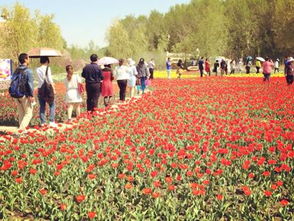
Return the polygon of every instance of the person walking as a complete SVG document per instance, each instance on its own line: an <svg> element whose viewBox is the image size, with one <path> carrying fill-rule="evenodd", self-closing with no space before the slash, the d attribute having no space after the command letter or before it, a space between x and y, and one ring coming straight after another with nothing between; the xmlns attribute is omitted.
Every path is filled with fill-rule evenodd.
<svg viewBox="0 0 294 221"><path fill-rule="evenodd" d="M77 118L80 114L80 106L82 102L81 90L80 92L79 89L79 84L82 84L81 78L76 74L75 75L73 69L72 65L67 65L66 68L67 75L64 81L64 82L66 89L65 102L67 103L67 107L68 121L71 121L72 119L72 114L74 107L76 112L76 116Z"/></svg>
<svg viewBox="0 0 294 221"><path fill-rule="evenodd" d="M236 62L234 58L233 61L232 59L230 63L231 65L231 69L230 74L234 74L236 70L237 66L236 68Z"/></svg>
<svg viewBox="0 0 294 221"><path fill-rule="evenodd" d="M221 75L222 77L224 73L225 74L227 75L227 64L225 60L223 58L220 64L221 70Z"/></svg>
<svg viewBox="0 0 294 221"><path fill-rule="evenodd" d="M250 74L251 65L249 61L247 62L246 63L246 67L245 65L246 73L246 74Z"/></svg>
<svg viewBox="0 0 294 221"><path fill-rule="evenodd" d="M278 72L277 73L280 71L279 70L279 59L277 58L274 64L274 73Z"/></svg>
<svg viewBox="0 0 294 221"><path fill-rule="evenodd" d="M178 76L177 78L180 79L184 69L183 63L181 59L180 58L177 64L177 71L176 72Z"/></svg>
<svg viewBox="0 0 294 221"><path fill-rule="evenodd" d="M116 67L114 73L114 75L117 81L118 86L120 90L119 92L120 100L121 101L125 101L126 95L127 81L128 83L129 77L129 69L125 64L125 60L123 59L119 59L119 66Z"/></svg>
<svg viewBox="0 0 294 221"><path fill-rule="evenodd" d="M292 58L291 57L285 56L284 61L284 73L285 77L287 73L287 68L288 60Z"/></svg>
<svg viewBox="0 0 294 221"><path fill-rule="evenodd" d="M148 67L150 75L150 79L153 80L154 79L154 75L155 63L153 58L149 61L148 66Z"/></svg>
<svg viewBox="0 0 294 221"><path fill-rule="evenodd" d="M205 71L210 77L211 73L210 67L210 63L208 59L208 58L206 58L205 63Z"/></svg>
<svg viewBox="0 0 294 221"><path fill-rule="evenodd" d="M196 62L195 58L192 58L191 61L191 66L196 66Z"/></svg>
<svg viewBox="0 0 294 221"><path fill-rule="evenodd" d="M198 62L198 68L200 72L200 77L203 77L204 65L204 60L202 59L204 59L202 56Z"/></svg>
<svg viewBox="0 0 294 221"><path fill-rule="evenodd" d="M130 58L128 59L127 59L129 70L129 76L130 74L128 81L128 86L130 90L130 96L131 98L134 97L135 93L136 79L137 79L136 77L138 73L135 65L135 61L134 61ZM140 91L139 89L138 91Z"/></svg>
<svg viewBox="0 0 294 221"><path fill-rule="evenodd" d="M294 78L294 60L291 56L290 59L289 57L285 63L285 73L286 81L288 85L289 86L293 84Z"/></svg>
<svg viewBox="0 0 294 221"><path fill-rule="evenodd" d="M266 82L266 81L269 82L271 73L272 71L273 66L274 68L274 64L271 59L267 57L263 63L262 65L264 78L263 81Z"/></svg>
<svg viewBox="0 0 294 221"><path fill-rule="evenodd" d="M171 61L169 57L166 62L166 66L167 76L169 80L171 77L171 68L172 64L171 66Z"/></svg>
<svg viewBox="0 0 294 221"><path fill-rule="evenodd" d="M237 69L238 73L241 73L242 72L242 68L243 62L242 58L240 58L237 65Z"/></svg>
<svg viewBox="0 0 294 221"><path fill-rule="evenodd" d="M53 89L54 96L55 98L56 92L54 84L52 77L51 69L49 66L50 62L49 57L45 56L41 56L40 59L41 66L40 67L36 69L38 81L38 96L40 107L39 113L40 115L41 126L44 126L46 123L46 103L48 103L49 107L49 126L56 127L57 127L56 123L55 122L55 102L53 97L53 100L47 101L41 91L41 88L45 81L49 84L51 84Z"/></svg>
<svg viewBox="0 0 294 221"><path fill-rule="evenodd" d="M218 73L219 64L219 62L217 59L214 64L213 72L215 72L216 77Z"/></svg>
<svg viewBox="0 0 294 221"><path fill-rule="evenodd" d="M19 87L22 81L22 89L23 96L19 98L14 98L15 101L17 105L17 109L18 115L19 127L17 127L21 130L25 130L29 124L31 119L33 115L33 107L35 103L35 100L33 95L34 87L33 74L32 70L28 68L30 61L28 54L24 53L21 53L18 58L19 64L19 65L13 74L12 73L11 83L12 85L15 81L19 81L18 82ZM12 88L10 86L9 92L12 92Z"/></svg>
<svg viewBox="0 0 294 221"><path fill-rule="evenodd" d="M256 63L256 74L257 74L261 73L259 72L261 67L261 62L258 60L257 59L255 65Z"/></svg>
<svg viewBox="0 0 294 221"><path fill-rule="evenodd" d="M149 72L147 67L144 61L144 58L140 58L139 62L136 68L137 68L137 72L138 72L137 78L140 79L140 83L142 92L144 95L144 93L146 86L146 82L145 82L149 77Z"/></svg>
<svg viewBox="0 0 294 221"><path fill-rule="evenodd" d="M100 83L103 78L101 70L98 66L97 61L98 61L98 57L95 53L90 56L91 63L86 65L83 69L82 74L81 74L84 79L85 77L86 83L87 103L87 111L94 111L98 104L98 100L100 95Z"/></svg>
<svg viewBox="0 0 294 221"><path fill-rule="evenodd" d="M113 97L113 87L112 82L114 79L113 72L110 64L106 64L105 66L104 64L104 68L102 71L103 80L102 83L102 95L104 98L104 103L105 107L109 106L111 102L111 98Z"/></svg>

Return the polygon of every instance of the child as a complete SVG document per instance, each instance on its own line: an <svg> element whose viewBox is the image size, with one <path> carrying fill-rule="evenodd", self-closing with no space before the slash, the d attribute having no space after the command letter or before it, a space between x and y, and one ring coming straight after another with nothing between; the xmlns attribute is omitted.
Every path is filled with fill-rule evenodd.
<svg viewBox="0 0 294 221"><path fill-rule="evenodd" d="M68 112L68 121L71 121L72 117L72 113L74 106L76 110L76 116L78 117L80 114L80 103L82 102L81 91L79 91L79 84L81 84L81 80L79 76L73 73L73 69L72 65L67 65L66 68L67 75L65 81L64 79L64 83L66 87L66 95L65 100L68 105L67 114Z"/></svg>

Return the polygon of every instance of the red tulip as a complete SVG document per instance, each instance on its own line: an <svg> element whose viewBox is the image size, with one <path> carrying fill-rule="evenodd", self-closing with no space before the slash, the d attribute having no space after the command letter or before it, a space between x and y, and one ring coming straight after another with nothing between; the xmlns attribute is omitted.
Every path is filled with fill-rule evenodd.
<svg viewBox="0 0 294 221"><path fill-rule="evenodd" d="M88 216L90 220L91 219L95 218L96 214L95 212L88 212Z"/></svg>
<svg viewBox="0 0 294 221"><path fill-rule="evenodd" d="M83 202L86 198L84 195L79 195L75 197L77 203L79 203Z"/></svg>
<svg viewBox="0 0 294 221"><path fill-rule="evenodd" d="M289 201L284 199L280 201L280 204L283 206L287 206L289 203Z"/></svg>

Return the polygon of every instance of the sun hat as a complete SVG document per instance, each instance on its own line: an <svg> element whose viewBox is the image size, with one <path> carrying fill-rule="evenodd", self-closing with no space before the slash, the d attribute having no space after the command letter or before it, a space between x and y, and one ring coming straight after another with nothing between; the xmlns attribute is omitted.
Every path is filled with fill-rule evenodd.
<svg viewBox="0 0 294 221"><path fill-rule="evenodd" d="M135 65L136 63L135 62L132 58L128 58L127 61L129 65Z"/></svg>
<svg viewBox="0 0 294 221"><path fill-rule="evenodd" d="M292 57L290 57L287 61L288 63L289 61L289 63L294 61L294 58Z"/></svg>

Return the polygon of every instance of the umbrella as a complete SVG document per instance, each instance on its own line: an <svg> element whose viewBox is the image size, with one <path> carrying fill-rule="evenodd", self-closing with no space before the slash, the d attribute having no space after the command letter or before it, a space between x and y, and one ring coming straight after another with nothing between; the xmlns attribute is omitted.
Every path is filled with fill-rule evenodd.
<svg viewBox="0 0 294 221"><path fill-rule="evenodd" d="M62 56L60 52L57 50L50 48L35 48L31 49L28 53L29 55L29 57L34 58L38 58L43 56L52 57L60 57Z"/></svg>
<svg viewBox="0 0 294 221"><path fill-rule="evenodd" d="M253 60L252 56L247 56L247 58L246 59L250 61Z"/></svg>
<svg viewBox="0 0 294 221"><path fill-rule="evenodd" d="M114 64L118 64L119 62L118 60L112 57L103 57L98 60L98 65L105 65Z"/></svg>
<svg viewBox="0 0 294 221"><path fill-rule="evenodd" d="M264 58L260 57L256 57L256 60L258 60L262 62L266 61L265 60Z"/></svg>

